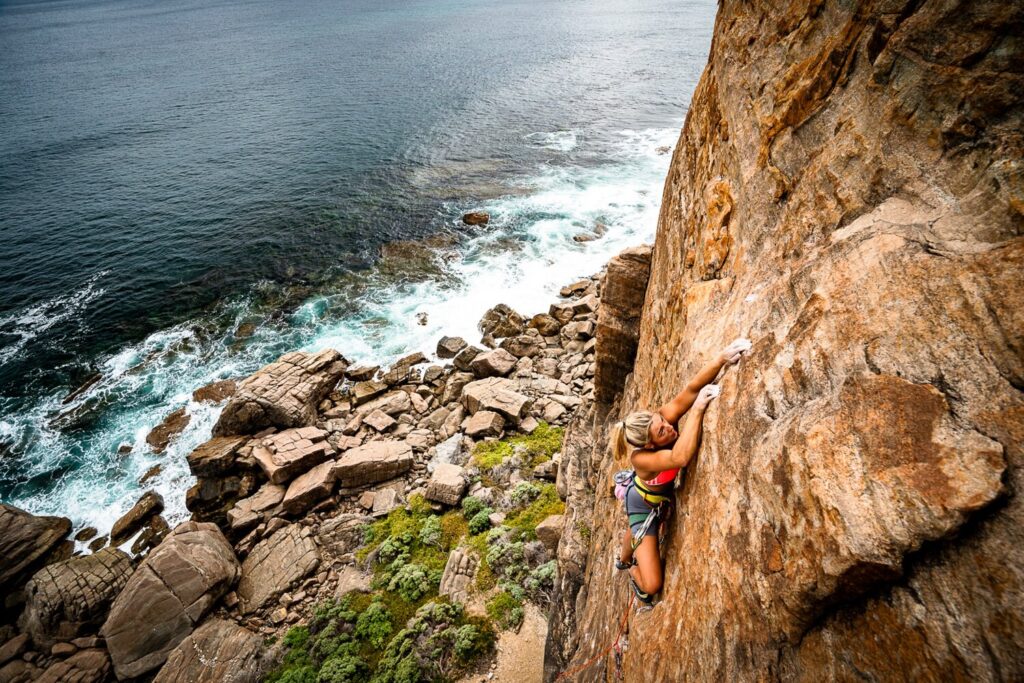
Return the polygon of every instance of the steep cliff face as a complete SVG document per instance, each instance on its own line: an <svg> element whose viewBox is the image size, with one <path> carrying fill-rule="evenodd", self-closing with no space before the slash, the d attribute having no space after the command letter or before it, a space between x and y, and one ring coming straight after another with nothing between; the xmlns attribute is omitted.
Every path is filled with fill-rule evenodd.
<svg viewBox="0 0 1024 683"><path fill-rule="evenodd" d="M761 3L721 2L710 60L692 103L666 182L632 378L612 405L595 404L571 426L562 460L569 499L560 557L562 573L545 660L549 677L597 656L574 680L812 680L1021 679L1024 675L1024 509L1021 499L1024 431L1024 10L1019 3L959 2ZM719 378L723 393L707 411L703 443L682 484L667 534L665 590L655 609L631 615L622 657L598 656L616 637L628 599L625 577L610 566L623 518L607 486L610 473L628 464L612 462L607 446L607 424L630 410L655 407L672 396L712 354L740 334L754 341L751 355Z"/></svg>

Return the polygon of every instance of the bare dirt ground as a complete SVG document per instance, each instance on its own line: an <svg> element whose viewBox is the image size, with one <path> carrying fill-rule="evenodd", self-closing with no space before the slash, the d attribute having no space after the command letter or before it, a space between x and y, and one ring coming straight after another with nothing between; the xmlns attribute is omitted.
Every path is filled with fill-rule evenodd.
<svg viewBox="0 0 1024 683"><path fill-rule="evenodd" d="M536 605L526 604L523 624L517 633L508 631L500 633L496 646L497 654L489 671L472 674L461 679L456 683L541 683L543 676L544 644L547 632L547 621Z"/></svg>

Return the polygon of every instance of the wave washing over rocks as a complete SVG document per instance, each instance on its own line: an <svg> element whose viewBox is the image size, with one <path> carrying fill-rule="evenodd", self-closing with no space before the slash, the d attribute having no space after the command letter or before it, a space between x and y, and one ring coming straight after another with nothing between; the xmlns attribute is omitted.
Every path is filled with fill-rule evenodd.
<svg viewBox="0 0 1024 683"><path fill-rule="evenodd" d="M527 315L544 309L566 279L591 274L624 247L652 239L671 145L678 128L621 131L590 149L585 131L556 131L529 136L528 142L551 152L551 161L531 177L513 180L506 194L473 206L453 202L446 207L439 236L416 243L403 242L386 246L380 263L370 271L348 276L296 306L283 309L260 302L280 298L265 285L257 286L252 296L225 301L205 318L170 327L94 363L95 372L79 389L58 391L5 413L0 420L0 444L10 452L0 462L0 476L6 488L5 502L41 514L68 515L78 528L95 527L105 534L143 490L152 489L164 498L164 516L172 525L188 518L183 493L194 481L184 461L189 452L210 437L220 406L192 398L194 390L212 382L244 376L290 350L342 349L349 360L371 364L388 364L416 349L429 349L443 333L471 337L479 317L498 298ZM147 435L170 414L183 410L183 429L160 453L147 442ZM483 210L491 216L487 226L465 226L460 216L468 210ZM65 315L74 315L74 306L88 305L87 294L71 302L55 303ZM83 293L100 291L105 276L96 278Z"/></svg>
<svg viewBox="0 0 1024 683"><path fill-rule="evenodd" d="M74 537L90 551L74 554L69 518L39 517L0 505L0 545L9 561L0 577L9 616L19 612L18 628L0 633L0 672L6 680L96 681L157 675L155 681L237 680L259 681L282 653L266 649L262 641L308 619L316 603L368 587L377 552L357 561L366 525L421 495L438 511L451 509L468 494L502 511L511 488L524 477L551 481L564 496L566 487L558 456L531 469L518 456L482 481L480 465L469 457L477 443L565 423L595 396L595 352L602 279L599 275L564 286L547 312L526 318L504 303L489 309L479 321L477 345L456 336L442 336L434 348L435 364L422 351L404 356L387 367L351 363L336 350L290 352L241 381L222 380L196 390L192 400L223 406L209 440L194 447L185 460L196 481L184 498L193 519L173 527L164 516L166 500L149 490L113 526L110 537L85 528ZM441 580L441 594L463 602L476 564L469 550L453 552ZM537 524L532 563L551 562L560 534L561 516ZM180 437L189 415L177 410L147 436L152 447L163 448ZM650 248L630 249L633 262L649 263ZM490 521L500 525L505 515L498 513ZM610 289L624 289L616 276Z"/></svg>

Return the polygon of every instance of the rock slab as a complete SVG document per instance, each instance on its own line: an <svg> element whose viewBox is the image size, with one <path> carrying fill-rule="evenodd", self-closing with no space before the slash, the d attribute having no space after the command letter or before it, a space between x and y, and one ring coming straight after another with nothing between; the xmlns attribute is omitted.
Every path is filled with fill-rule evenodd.
<svg viewBox="0 0 1024 683"><path fill-rule="evenodd" d="M288 428L308 426L315 423L318 405L342 378L347 367L345 359L336 350L328 349L317 353L296 352L283 355L279 360L261 369L238 384L235 393L224 408L213 430L214 437L254 433L267 427Z"/></svg>
<svg viewBox="0 0 1024 683"><path fill-rule="evenodd" d="M230 545L216 526L208 523L186 522L176 528L138 567L113 603L109 615L100 632L104 638L118 679L139 677L161 666L169 654L195 627L238 578L240 566Z"/></svg>

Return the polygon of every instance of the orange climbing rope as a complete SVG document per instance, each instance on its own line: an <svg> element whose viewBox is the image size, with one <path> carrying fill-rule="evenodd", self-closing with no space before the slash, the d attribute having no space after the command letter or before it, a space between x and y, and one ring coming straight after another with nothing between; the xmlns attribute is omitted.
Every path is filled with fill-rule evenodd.
<svg viewBox="0 0 1024 683"><path fill-rule="evenodd" d="M614 641L604 650L580 666L563 672L555 679L555 683L566 677L580 672L590 667L593 663L602 658L618 645L620 639L625 629L633 602L636 598L635 594L630 593L630 598L617 634Z"/></svg>

